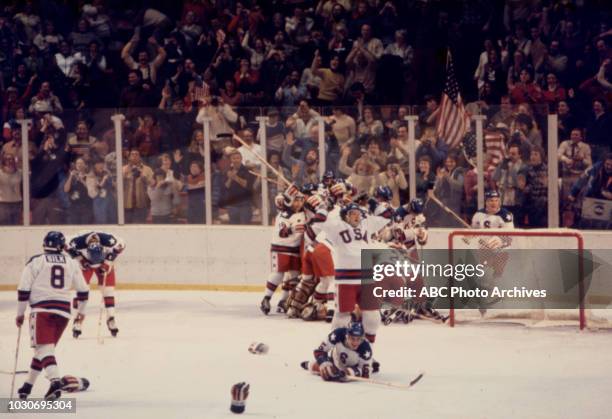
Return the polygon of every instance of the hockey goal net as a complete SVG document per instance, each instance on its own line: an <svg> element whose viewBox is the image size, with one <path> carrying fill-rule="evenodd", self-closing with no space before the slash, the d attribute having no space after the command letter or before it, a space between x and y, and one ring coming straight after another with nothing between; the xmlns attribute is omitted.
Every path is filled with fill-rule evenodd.
<svg viewBox="0 0 612 419"><path fill-rule="evenodd" d="M562 309L554 303L554 297L527 307L525 303L509 309L507 304L493 302L483 308L467 308L451 297L449 316L450 327L463 322L499 322L520 324L531 327L563 326L574 325L583 329L587 327L591 328L610 327L610 322L604 317L597 316L585 307L587 292L585 279L584 242L582 235L575 230L469 230L454 230L448 236L449 258L457 258L460 250L468 250L478 254L488 252L488 262L504 272L502 282L504 287L516 285L525 285L533 288L546 281L549 287L558 288L565 299L565 304ZM493 251L489 251L491 244L501 247ZM565 283L554 284L555 280L560 283L563 276Z"/></svg>

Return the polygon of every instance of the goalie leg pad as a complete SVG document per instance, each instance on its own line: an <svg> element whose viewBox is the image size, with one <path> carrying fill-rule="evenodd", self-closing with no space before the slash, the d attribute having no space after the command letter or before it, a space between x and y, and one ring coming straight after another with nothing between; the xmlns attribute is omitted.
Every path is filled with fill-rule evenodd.
<svg viewBox="0 0 612 419"><path fill-rule="evenodd" d="M313 277L305 274L295 288L292 296L291 307L292 307L298 310L301 310L308 300L308 299L313 292L316 285L316 283Z"/></svg>

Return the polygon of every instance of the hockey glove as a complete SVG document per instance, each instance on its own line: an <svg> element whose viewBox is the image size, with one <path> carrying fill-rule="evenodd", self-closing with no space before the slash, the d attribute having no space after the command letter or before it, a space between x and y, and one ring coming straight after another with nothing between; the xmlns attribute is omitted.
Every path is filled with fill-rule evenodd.
<svg viewBox="0 0 612 419"><path fill-rule="evenodd" d="M243 413L245 409L245 402L248 396L249 392L250 385L244 382L239 382L241 383L234 384L231 389L231 394L232 400L230 410L234 413Z"/></svg>

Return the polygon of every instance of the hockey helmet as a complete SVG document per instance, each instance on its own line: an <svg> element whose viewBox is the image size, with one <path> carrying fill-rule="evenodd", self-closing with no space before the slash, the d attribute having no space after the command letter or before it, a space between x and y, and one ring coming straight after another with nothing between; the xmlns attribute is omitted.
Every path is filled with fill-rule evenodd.
<svg viewBox="0 0 612 419"><path fill-rule="evenodd" d="M301 193L306 196L309 196L313 194L317 191L318 188L316 184L312 183L307 183L303 185L301 189Z"/></svg>
<svg viewBox="0 0 612 419"><path fill-rule="evenodd" d="M379 186L375 189L374 193L374 197L380 199L384 201L390 201L393 195L391 189L387 186Z"/></svg>
<svg viewBox="0 0 612 419"><path fill-rule="evenodd" d="M46 234L43 240L43 248L45 251L56 252L61 252L65 247L65 238L64 234L58 231L51 231Z"/></svg>
<svg viewBox="0 0 612 419"><path fill-rule="evenodd" d="M327 187L333 184L335 177L333 171L329 170L325 172L322 178L322 183Z"/></svg>
<svg viewBox="0 0 612 419"><path fill-rule="evenodd" d="M104 260L104 251L102 246L99 243L93 242L88 245L87 250L87 259L91 265L96 265L101 264Z"/></svg>
<svg viewBox="0 0 612 419"><path fill-rule="evenodd" d="M346 220L346 218L349 212L353 210L356 210L362 213L360 206L353 202L352 202L342 207L340 211L340 215L343 220Z"/></svg>
<svg viewBox="0 0 612 419"><path fill-rule="evenodd" d="M421 198L413 198L409 203L409 209L410 211L415 213L420 214L423 212L424 208L424 204Z"/></svg>
<svg viewBox="0 0 612 419"><path fill-rule="evenodd" d="M500 193L496 190L490 190L485 193L485 200L496 198L501 198L501 197Z"/></svg>
<svg viewBox="0 0 612 419"><path fill-rule="evenodd" d="M358 321L352 321L348 324L347 329L347 333L349 336L358 337L364 337L365 333L362 323Z"/></svg>

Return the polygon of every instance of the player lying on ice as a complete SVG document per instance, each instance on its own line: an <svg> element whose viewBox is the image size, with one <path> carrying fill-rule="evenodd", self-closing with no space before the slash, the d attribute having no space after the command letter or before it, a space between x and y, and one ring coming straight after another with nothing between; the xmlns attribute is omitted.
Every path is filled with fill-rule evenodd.
<svg viewBox="0 0 612 419"><path fill-rule="evenodd" d="M310 371L314 374L319 374L324 381L338 381L340 382L349 381L348 376L356 376L365 378L369 378L372 358L372 349L370 344L365 338L365 334L363 326L360 322L352 321L345 327L334 329L314 352L315 362L305 361L301 363L302 368Z"/></svg>

